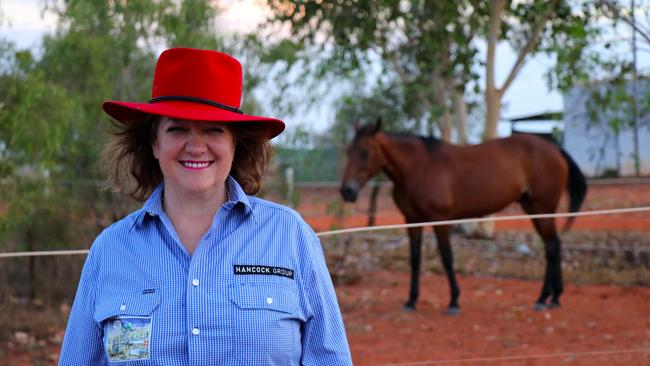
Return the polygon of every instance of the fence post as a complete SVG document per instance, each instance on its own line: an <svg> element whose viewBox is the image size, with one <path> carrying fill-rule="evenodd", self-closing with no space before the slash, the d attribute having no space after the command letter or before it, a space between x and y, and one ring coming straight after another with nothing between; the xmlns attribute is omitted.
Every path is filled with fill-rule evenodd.
<svg viewBox="0 0 650 366"><path fill-rule="evenodd" d="M367 226L374 226L376 221L377 201L380 189L379 181L373 181L373 185L371 194L370 199L368 213L368 222Z"/></svg>
<svg viewBox="0 0 650 366"><path fill-rule="evenodd" d="M285 179L287 191L287 201L289 206L293 208L295 203L294 200L294 191L295 187L294 176L294 171L293 167L289 166L285 169Z"/></svg>

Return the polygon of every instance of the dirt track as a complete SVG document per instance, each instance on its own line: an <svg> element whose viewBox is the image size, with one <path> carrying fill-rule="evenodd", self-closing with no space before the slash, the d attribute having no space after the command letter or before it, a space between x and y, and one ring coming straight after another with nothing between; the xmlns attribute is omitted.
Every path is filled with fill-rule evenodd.
<svg viewBox="0 0 650 366"><path fill-rule="evenodd" d="M423 274L420 300L416 313L407 313L402 310L408 287L408 273L382 271L368 274L355 286L338 286L337 291L345 320L355 365L384 365L388 364L411 365L570 365L650 365L650 288L582 285L567 284L561 308L538 313L532 309L532 304L538 293L540 282L492 278L460 277L462 314L453 318L444 314L448 299L447 280L442 275ZM467 360L447 363L443 360Z"/></svg>

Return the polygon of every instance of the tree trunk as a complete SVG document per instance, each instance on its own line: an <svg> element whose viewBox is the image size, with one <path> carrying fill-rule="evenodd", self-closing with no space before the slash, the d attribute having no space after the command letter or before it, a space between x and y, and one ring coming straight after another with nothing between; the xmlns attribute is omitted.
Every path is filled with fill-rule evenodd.
<svg viewBox="0 0 650 366"><path fill-rule="evenodd" d="M486 89L486 119L484 131L483 136L483 142L497 137L497 132L498 124L500 119L501 99L501 94L498 89Z"/></svg>
<svg viewBox="0 0 650 366"><path fill-rule="evenodd" d="M496 49L501 32L502 19L506 3L506 0L490 0L490 20L488 34L486 68L486 105L487 111L486 124L483 136L484 141L497 137L497 129L500 116L501 100L503 96L522 68L528 55L532 53L537 48L542 30L554 12L559 0L552 0L548 2L548 10L537 22L531 25L531 29L527 39L523 46L519 49L517 58L506 78L502 86L498 88L495 81Z"/></svg>
<svg viewBox="0 0 650 366"><path fill-rule="evenodd" d="M468 141L467 136L466 128L467 122L467 117L466 104L461 91L455 88L452 92L454 111L454 115L455 127L457 134L457 144L467 144Z"/></svg>
<svg viewBox="0 0 650 366"><path fill-rule="evenodd" d="M438 120L438 126L440 131L441 139L444 141L451 142L452 123L451 114L448 107L448 94L445 80L441 76L437 75L433 81L435 105L443 110Z"/></svg>
<svg viewBox="0 0 650 366"><path fill-rule="evenodd" d="M440 118L439 123L439 127L442 141L451 142L452 130L452 122L451 113L446 109Z"/></svg>
<svg viewBox="0 0 650 366"><path fill-rule="evenodd" d="M495 74L496 49L501 30L502 18L506 2L505 0L490 0L490 18L487 41L486 76L485 94L486 110L486 121L483 136L483 141L495 138L497 135L497 129L500 115L501 91L496 87Z"/></svg>

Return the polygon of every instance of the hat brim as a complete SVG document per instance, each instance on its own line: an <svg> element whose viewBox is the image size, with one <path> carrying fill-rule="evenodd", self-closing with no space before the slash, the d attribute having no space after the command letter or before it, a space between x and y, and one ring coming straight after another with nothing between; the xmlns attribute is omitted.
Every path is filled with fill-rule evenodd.
<svg viewBox="0 0 650 366"><path fill-rule="evenodd" d="M145 103L125 102L108 100L103 103L102 107L105 112L117 121L126 124L145 120L150 115L164 116L173 118L190 120L234 123L238 126L254 129L262 132L270 139L278 135L285 129L285 125L283 121L276 119L258 116L235 113L227 110L212 106L198 103L182 101L164 101L153 103Z"/></svg>

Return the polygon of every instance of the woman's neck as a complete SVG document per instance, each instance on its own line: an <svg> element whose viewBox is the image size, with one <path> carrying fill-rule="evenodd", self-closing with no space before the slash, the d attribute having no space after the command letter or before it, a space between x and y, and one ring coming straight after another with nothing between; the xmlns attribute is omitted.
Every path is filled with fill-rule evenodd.
<svg viewBox="0 0 650 366"><path fill-rule="evenodd" d="M179 191L173 187L165 186L163 198L163 209L171 221L182 243L191 255L194 252L204 234L209 230L216 212L227 201L227 193L225 184L212 191L201 194Z"/></svg>

